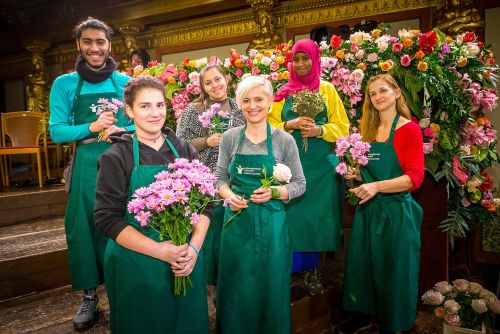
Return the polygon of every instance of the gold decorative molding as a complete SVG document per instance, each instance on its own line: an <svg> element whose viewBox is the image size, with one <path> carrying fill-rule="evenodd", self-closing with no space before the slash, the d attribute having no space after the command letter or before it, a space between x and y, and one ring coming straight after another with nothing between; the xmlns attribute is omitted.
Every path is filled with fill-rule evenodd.
<svg viewBox="0 0 500 334"><path fill-rule="evenodd" d="M287 28L337 21L397 12L426 8L440 4L441 0L373 0L367 1L345 0L318 1L304 0L297 0L283 3L273 11L278 25Z"/></svg>

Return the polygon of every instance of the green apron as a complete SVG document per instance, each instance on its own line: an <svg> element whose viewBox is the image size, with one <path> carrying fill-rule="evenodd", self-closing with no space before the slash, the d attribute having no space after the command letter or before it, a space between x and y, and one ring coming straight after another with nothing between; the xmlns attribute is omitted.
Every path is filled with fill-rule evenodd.
<svg viewBox="0 0 500 334"><path fill-rule="evenodd" d="M162 261L125 248L110 240L107 246L105 256L105 270L106 290L110 305L110 321L112 332L122 334L153 333L198 334L209 333L207 300L206 295L206 286L203 262L203 252L200 252L196 265L190 276L194 288L188 288L186 296L173 296L174 277L169 264ZM139 144L134 134L133 142L134 168L131 175L128 202L137 188L147 186L155 181L154 175L168 168L164 165L139 165ZM133 215L126 213L125 218L128 224L151 239L159 241L159 233L152 229L141 228ZM180 157L173 145L165 138L175 156Z"/></svg>
<svg viewBox="0 0 500 334"><path fill-rule="evenodd" d="M289 334L291 330L290 301L291 251L285 211L282 201L271 199L270 201L260 204L249 202L249 206L240 213L222 232L217 291L217 333L225 334L264 333L269 334L284 333ZM267 128L267 155L244 155L238 153L247 126L241 130L237 152L229 166L230 188L236 193L248 199L255 189L260 188L263 165L271 176L275 162L273 153L271 129L268 123ZM229 219L234 213L227 205L224 219Z"/></svg>
<svg viewBox="0 0 500 334"><path fill-rule="evenodd" d="M299 155L307 185L304 195L291 201L286 207L287 221L290 231L292 251L297 252L312 252L335 251L341 248L343 228L342 221L343 189L342 178L336 174L331 162L338 160L333 152L333 145L320 138L313 137L308 139L308 149L306 153L303 149L303 142L300 131L294 130L292 134L299 149ZM283 121L291 121L299 115L292 110L292 103L293 99L290 95L285 101L281 115ZM315 119L317 125L328 123L326 105L324 109Z"/></svg>
<svg viewBox="0 0 500 334"><path fill-rule="evenodd" d="M103 258L107 240L104 236L96 231L94 218L95 192L97 173L97 161L99 156L109 148L110 144L106 142L95 142L77 146L71 180L71 186L65 216L65 227L68 250L68 259L73 289L80 290L93 288L103 283ZM76 91L72 112L75 125L84 124L96 121L98 117L95 112L98 98L110 98L122 99L117 84L111 76L116 92L85 94L80 94L84 81L80 78ZM123 110L119 109L116 117L118 121L114 124L121 128L126 125L126 121ZM91 136L96 137L97 133Z"/></svg>
<svg viewBox="0 0 500 334"><path fill-rule="evenodd" d="M424 212L407 191L393 194L379 193L369 201L357 207L352 229L345 272L343 306L347 309L377 316L383 329L393 332L407 330L413 327L416 314L417 301L420 245L420 228ZM403 175L393 144L393 137L399 114L394 120L388 142L379 142L371 143L368 166L361 168L363 182L367 183L390 179Z"/></svg>
<svg viewBox="0 0 500 334"><path fill-rule="evenodd" d="M213 285L217 285L217 275L219 262L220 246L220 242L224 219L225 207L221 204L219 204L214 206L213 214L210 220L210 224L206 235L203 248L204 248L205 267L206 271L207 284ZM232 127L232 118L222 118L222 123L225 130L226 130ZM232 111L235 107L231 99L228 100ZM230 117L234 114L231 111Z"/></svg>

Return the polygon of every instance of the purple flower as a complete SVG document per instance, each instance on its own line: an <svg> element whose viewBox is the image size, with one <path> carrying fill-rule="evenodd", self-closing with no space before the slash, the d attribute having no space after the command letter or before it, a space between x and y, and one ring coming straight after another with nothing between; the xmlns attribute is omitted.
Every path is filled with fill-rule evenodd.
<svg viewBox="0 0 500 334"><path fill-rule="evenodd" d="M148 224L149 219L151 215L151 213L147 211L139 211L135 217L135 218L140 224L143 227L147 226Z"/></svg>
<svg viewBox="0 0 500 334"><path fill-rule="evenodd" d="M343 162L342 162L338 164L336 168L336 172L341 175L344 175L347 171L347 165Z"/></svg>

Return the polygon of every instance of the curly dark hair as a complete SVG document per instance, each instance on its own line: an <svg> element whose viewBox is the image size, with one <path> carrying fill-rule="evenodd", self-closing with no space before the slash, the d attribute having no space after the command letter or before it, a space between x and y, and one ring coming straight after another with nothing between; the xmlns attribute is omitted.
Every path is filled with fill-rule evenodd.
<svg viewBox="0 0 500 334"><path fill-rule="evenodd" d="M112 28L102 21L98 19L89 16L88 18L80 22L74 27L73 33L75 40L79 40L81 36L83 31L87 29L94 29L104 31L106 38L110 42L114 35Z"/></svg>
<svg viewBox="0 0 500 334"><path fill-rule="evenodd" d="M139 91L147 88L152 89L156 89L162 92L162 93L166 100L165 90L162 82L157 78L147 75L142 75L133 78L125 85L124 92L124 100L127 105L132 106Z"/></svg>
<svg viewBox="0 0 500 334"><path fill-rule="evenodd" d="M136 49L130 53L129 59L131 60L133 55L138 55L141 59L144 67L147 67L149 62L150 62L150 57L146 50L139 48L140 49Z"/></svg>

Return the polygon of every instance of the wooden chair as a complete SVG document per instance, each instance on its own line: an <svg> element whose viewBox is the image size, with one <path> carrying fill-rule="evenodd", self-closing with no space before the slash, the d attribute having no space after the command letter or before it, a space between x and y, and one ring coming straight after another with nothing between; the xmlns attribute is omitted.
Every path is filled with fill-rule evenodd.
<svg viewBox="0 0 500 334"><path fill-rule="evenodd" d="M2 171L2 182L4 186L9 186L9 165L7 162L7 156L11 155L28 154L35 154L38 173L39 187L43 188L41 153L43 150L45 154L46 169L48 173L48 169L47 149L40 148L39 143L41 137L45 139L46 129L46 113L23 111L18 112L1 113L1 125L2 129L1 133L2 139L0 150L0 161L3 165ZM10 140L10 146L7 146L7 136Z"/></svg>

